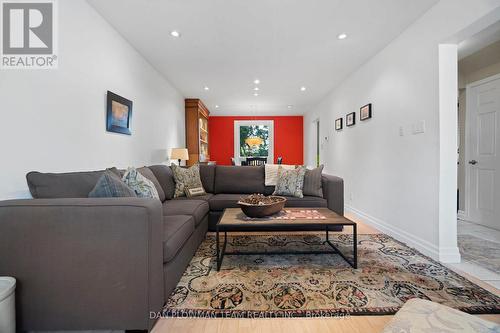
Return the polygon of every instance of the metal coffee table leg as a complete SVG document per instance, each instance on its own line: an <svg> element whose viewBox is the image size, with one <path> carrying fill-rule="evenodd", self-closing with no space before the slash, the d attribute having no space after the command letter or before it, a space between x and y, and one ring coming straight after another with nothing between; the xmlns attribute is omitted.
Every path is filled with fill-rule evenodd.
<svg viewBox="0 0 500 333"><path fill-rule="evenodd" d="M351 261L329 240L329 229L327 226L326 231L326 243L330 245L334 250L337 253L352 267L357 270L357 229L356 224L352 225L353 235L353 258Z"/></svg>
<svg viewBox="0 0 500 333"><path fill-rule="evenodd" d="M226 248L227 244L227 233L225 230L224 235L224 240L222 248L222 250L220 250L219 244L220 242L219 237L220 239L219 233L219 229L217 225L216 232L216 251L217 267L217 271L220 271L220 267L221 267Z"/></svg>

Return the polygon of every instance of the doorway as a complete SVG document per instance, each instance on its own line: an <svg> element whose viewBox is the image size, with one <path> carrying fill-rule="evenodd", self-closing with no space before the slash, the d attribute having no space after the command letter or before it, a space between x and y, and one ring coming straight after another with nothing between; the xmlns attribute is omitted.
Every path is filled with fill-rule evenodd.
<svg viewBox="0 0 500 333"><path fill-rule="evenodd" d="M315 135L315 154L314 158L315 162L315 166L318 167L320 166L320 152L321 148L320 133L320 122L319 118L314 121Z"/></svg>
<svg viewBox="0 0 500 333"><path fill-rule="evenodd" d="M460 219L500 231L500 22L494 31L490 28L473 36L464 45L476 45L477 41L484 40L487 33L489 43L480 44L474 48L468 47L458 49L459 105L459 138L458 185L459 196L458 205Z"/></svg>
<svg viewBox="0 0 500 333"><path fill-rule="evenodd" d="M465 189L465 207L468 221L498 230L500 230L500 123L500 73L486 79L469 84L466 89L466 121L465 171L466 176Z"/></svg>
<svg viewBox="0 0 500 333"><path fill-rule="evenodd" d="M500 284L500 91L500 21L471 37L458 45L458 152L457 183L459 192L457 230L457 243L462 262L452 265L498 288Z"/></svg>

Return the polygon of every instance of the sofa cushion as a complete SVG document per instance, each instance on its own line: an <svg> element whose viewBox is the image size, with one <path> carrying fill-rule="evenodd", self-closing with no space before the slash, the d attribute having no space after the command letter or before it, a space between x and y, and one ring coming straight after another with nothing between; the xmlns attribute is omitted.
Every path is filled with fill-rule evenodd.
<svg viewBox="0 0 500 333"><path fill-rule="evenodd" d="M170 200L174 197L175 187L175 182L172 171L170 167L165 165L154 165L148 167L153 173L157 179L164 192L166 200Z"/></svg>
<svg viewBox="0 0 500 333"><path fill-rule="evenodd" d="M203 186L203 187L207 193L214 193L215 191L215 179L216 165L205 165L201 164L199 165L200 171L200 176Z"/></svg>
<svg viewBox="0 0 500 333"><path fill-rule="evenodd" d="M226 208L237 208L239 207L237 203L241 197L247 196L245 194L216 194L209 199L210 211L222 211ZM327 203L326 199L318 197L310 196L305 196L301 198L285 196L287 199L286 207L327 207Z"/></svg>
<svg viewBox="0 0 500 333"><path fill-rule="evenodd" d="M142 167L137 169L138 172L152 182L156 189L159 196L159 198L162 202L166 199L164 191L155 175L154 174L148 167Z"/></svg>
<svg viewBox="0 0 500 333"><path fill-rule="evenodd" d="M163 203L163 216L174 215L190 215L194 217L195 221L195 225L198 226L204 218L209 212L209 206L207 202L203 200L190 199L180 200L175 199L173 200L168 200Z"/></svg>
<svg viewBox="0 0 500 333"><path fill-rule="evenodd" d="M42 199L47 198L87 198L89 193L90 193L105 170L101 170L99 171L82 172L60 173L51 173L29 172L26 176L29 189L33 197Z"/></svg>
<svg viewBox="0 0 500 333"><path fill-rule="evenodd" d="M327 200L323 198L312 196L305 196L302 198L293 197L285 196L286 199L287 197L286 207L327 207Z"/></svg>
<svg viewBox="0 0 500 333"><path fill-rule="evenodd" d="M243 194L264 193L265 189L264 180L264 166L216 166L215 179L215 193L217 194L221 193L232 194Z"/></svg>
<svg viewBox="0 0 500 333"><path fill-rule="evenodd" d="M265 186L264 195L269 196L267 195L271 195L273 194L275 190L275 186Z"/></svg>
<svg viewBox="0 0 500 333"><path fill-rule="evenodd" d="M201 196L191 197L180 197L173 199L176 200L199 200L210 201L208 200L214 196L214 195L210 193L208 193L206 194Z"/></svg>
<svg viewBox="0 0 500 333"><path fill-rule="evenodd" d="M246 196L246 194L217 194L210 198L209 201L210 211L221 211L225 209L226 208L236 208L240 206L236 205L240 198Z"/></svg>
<svg viewBox="0 0 500 333"><path fill-rule="evenodd" d="M121 197L137 197L135 191L122 181L122 179L116 173L112 171L106 170L102 175L97 182L95 186L88 196L90 198L98 198Z"/></svg>
<svg viewBox="0 0 500 333"><path fill-rule="evenodd" d="M163 262L165 263L171 261L181 249L194 231L195 229L195 222L193 216L183 215L163 216Z"/></svg>

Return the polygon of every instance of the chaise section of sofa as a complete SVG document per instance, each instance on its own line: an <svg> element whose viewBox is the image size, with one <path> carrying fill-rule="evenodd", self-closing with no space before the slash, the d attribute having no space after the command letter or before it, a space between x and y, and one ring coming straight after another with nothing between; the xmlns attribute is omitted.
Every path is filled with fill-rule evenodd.
<svg viewBox="0 0 500 333"><path fill-rule="evenodd" d="M159 311L177 283L206 234L208 225L208 204L205 200L182 201L172 200L175 183L164 186L166 181L173 182L170 168L166 166L137 168L139 172L154 183L162 200L133 198L87 198L104 170L83 172L55 173L29 172L26 181L35 200L4 201L0 206L0 242L5 236L12 241L2 244L5 248L19 253L20 260L2 260L9 251L0 252L0 274L17 277L18 281L17 293L19 320L18 327L25 330L150 329L154 320L149 320L150 311ZM143 206L147 208L149 222L135 212L144 210ZM52 255L33 256L32 253L45 253L48 248ZM72 256L72 244L80 246ZM151 251L155 256L138 256ZM149 229L151 239L145 239L145 233ZM53 281L48 278L53 273L58 275ZM66 310L72 315L64 316ZM61 299L50 295L60 295ZM121 314L113 316L114 311ZM138 229L143 226L142 234Z"/></svg>
<svg viewBox="0 0 500 333"><path fill-rule="evenodd" d="M0 202L0 275L14 276L17 280L16 300L18 329L23 331L36 330L135 329L150 329L153 323L149 318L149 311L160 311L164 303L163 262L163 222L160 202L156 200L132 198L89 199L85 198L17 200Z"/></svg>

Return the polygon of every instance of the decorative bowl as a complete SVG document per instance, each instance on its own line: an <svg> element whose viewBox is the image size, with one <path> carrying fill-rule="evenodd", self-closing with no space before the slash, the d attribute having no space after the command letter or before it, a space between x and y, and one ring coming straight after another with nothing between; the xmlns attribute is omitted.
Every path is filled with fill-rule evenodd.
<svg viewBox="0 0 500 333"><path fill-rule="evenodd" d="M268 196L266 197L262 195L251 195L248 197L240 200L238 203L244 214L252 218L260 218L265 217L276 214L281 211L284 207L287 200L286 198L279 196Z"/></svg>

